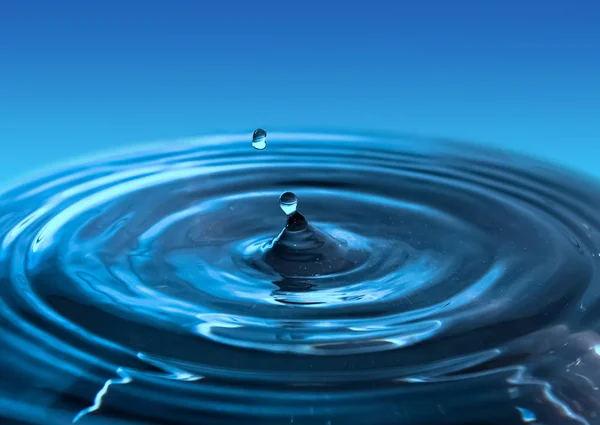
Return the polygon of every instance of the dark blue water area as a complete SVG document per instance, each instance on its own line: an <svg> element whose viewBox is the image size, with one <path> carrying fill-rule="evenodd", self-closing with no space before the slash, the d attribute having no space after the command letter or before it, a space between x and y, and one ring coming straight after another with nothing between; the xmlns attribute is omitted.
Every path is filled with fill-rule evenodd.
<svg viewBox="0 0 600 425"><path fill-rule="evenodd" d="M0 424L44 425L205 425L222 424L369 425L418 424L504 425L528 423L552 425L600 423L600 234L600 185L588 178L536 160L455 142L404 136L359 136L271 133L265 150L252 149L252 135L216 136L164 144L76 164L6 190L0 197ZM297 196L297 212L280 209L279 195L289 190Z"/></svg>

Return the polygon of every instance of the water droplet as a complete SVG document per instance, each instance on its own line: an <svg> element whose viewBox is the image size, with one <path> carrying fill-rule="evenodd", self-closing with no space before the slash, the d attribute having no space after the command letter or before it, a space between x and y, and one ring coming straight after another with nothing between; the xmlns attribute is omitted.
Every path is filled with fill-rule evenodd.
<svg viewBox="0 0 600 425"><path fill-rule="evenodd" d="M260 150L262 150L266 148L266 141L267 133L264 129L260 128L259 128L254 131L252 141L252 145L255 149Z"/></svg>
<svg viewBox="0 0 600 425"><path fill-rule="evenodd" d="M296 212L297 204L297 198L295 194L291 192L284 192L279 199L280 207L288 216L293 214Z"/></svg>

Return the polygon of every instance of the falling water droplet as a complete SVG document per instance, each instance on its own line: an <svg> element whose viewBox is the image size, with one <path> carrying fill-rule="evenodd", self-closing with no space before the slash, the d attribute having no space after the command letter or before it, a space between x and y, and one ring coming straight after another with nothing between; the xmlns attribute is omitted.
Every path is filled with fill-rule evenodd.
<svg viewBox="0 0 600 425"><path fill-rule="evenodd" d="M259 128L254 131L252 141L252 145L255 149L260 150L262 150L266 148L266 140L267 134L265 130L261 128Z"/></svg>
<svg viewBox="0 0 600 425"><path fill-rule="evenodd" d="M280 206L286 215L290 216L296 212L297 204L297 198L295 194L291 192L284 192L279 199Z"/></svg>

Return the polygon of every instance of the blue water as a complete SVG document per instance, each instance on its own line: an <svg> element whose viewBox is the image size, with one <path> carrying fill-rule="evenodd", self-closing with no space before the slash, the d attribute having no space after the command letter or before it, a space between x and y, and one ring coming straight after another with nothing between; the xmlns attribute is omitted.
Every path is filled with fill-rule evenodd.
<svg viewBox="0 0 600 425"><path fill-rule="evenodd" d="M271 133L266 150L252 149L248 135L210 137L155 146L74 165L12 188L0 196L0 371L0 424L97 424L101 425L236 424L384 425L393 424L593 424L599 422L600 346L599 326L600 190L596 182L533 159L457 143L400 136L361 136ZM298 211L286 218L279 206L279 195L290 190L298 196Z"/></svg>

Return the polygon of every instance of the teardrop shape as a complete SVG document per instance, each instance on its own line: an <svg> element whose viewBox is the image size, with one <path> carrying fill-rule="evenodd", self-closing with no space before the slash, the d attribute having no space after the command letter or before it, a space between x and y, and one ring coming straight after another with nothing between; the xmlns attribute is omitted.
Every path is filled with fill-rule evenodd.
<svg viewBox="0 0 600 425"><path fill-rule="evenodd" d="M262 150L266 148L266 143L267 133L264 129L260 128L259 128L254 131L252 139L252 147L258 150Z"/></svg>

